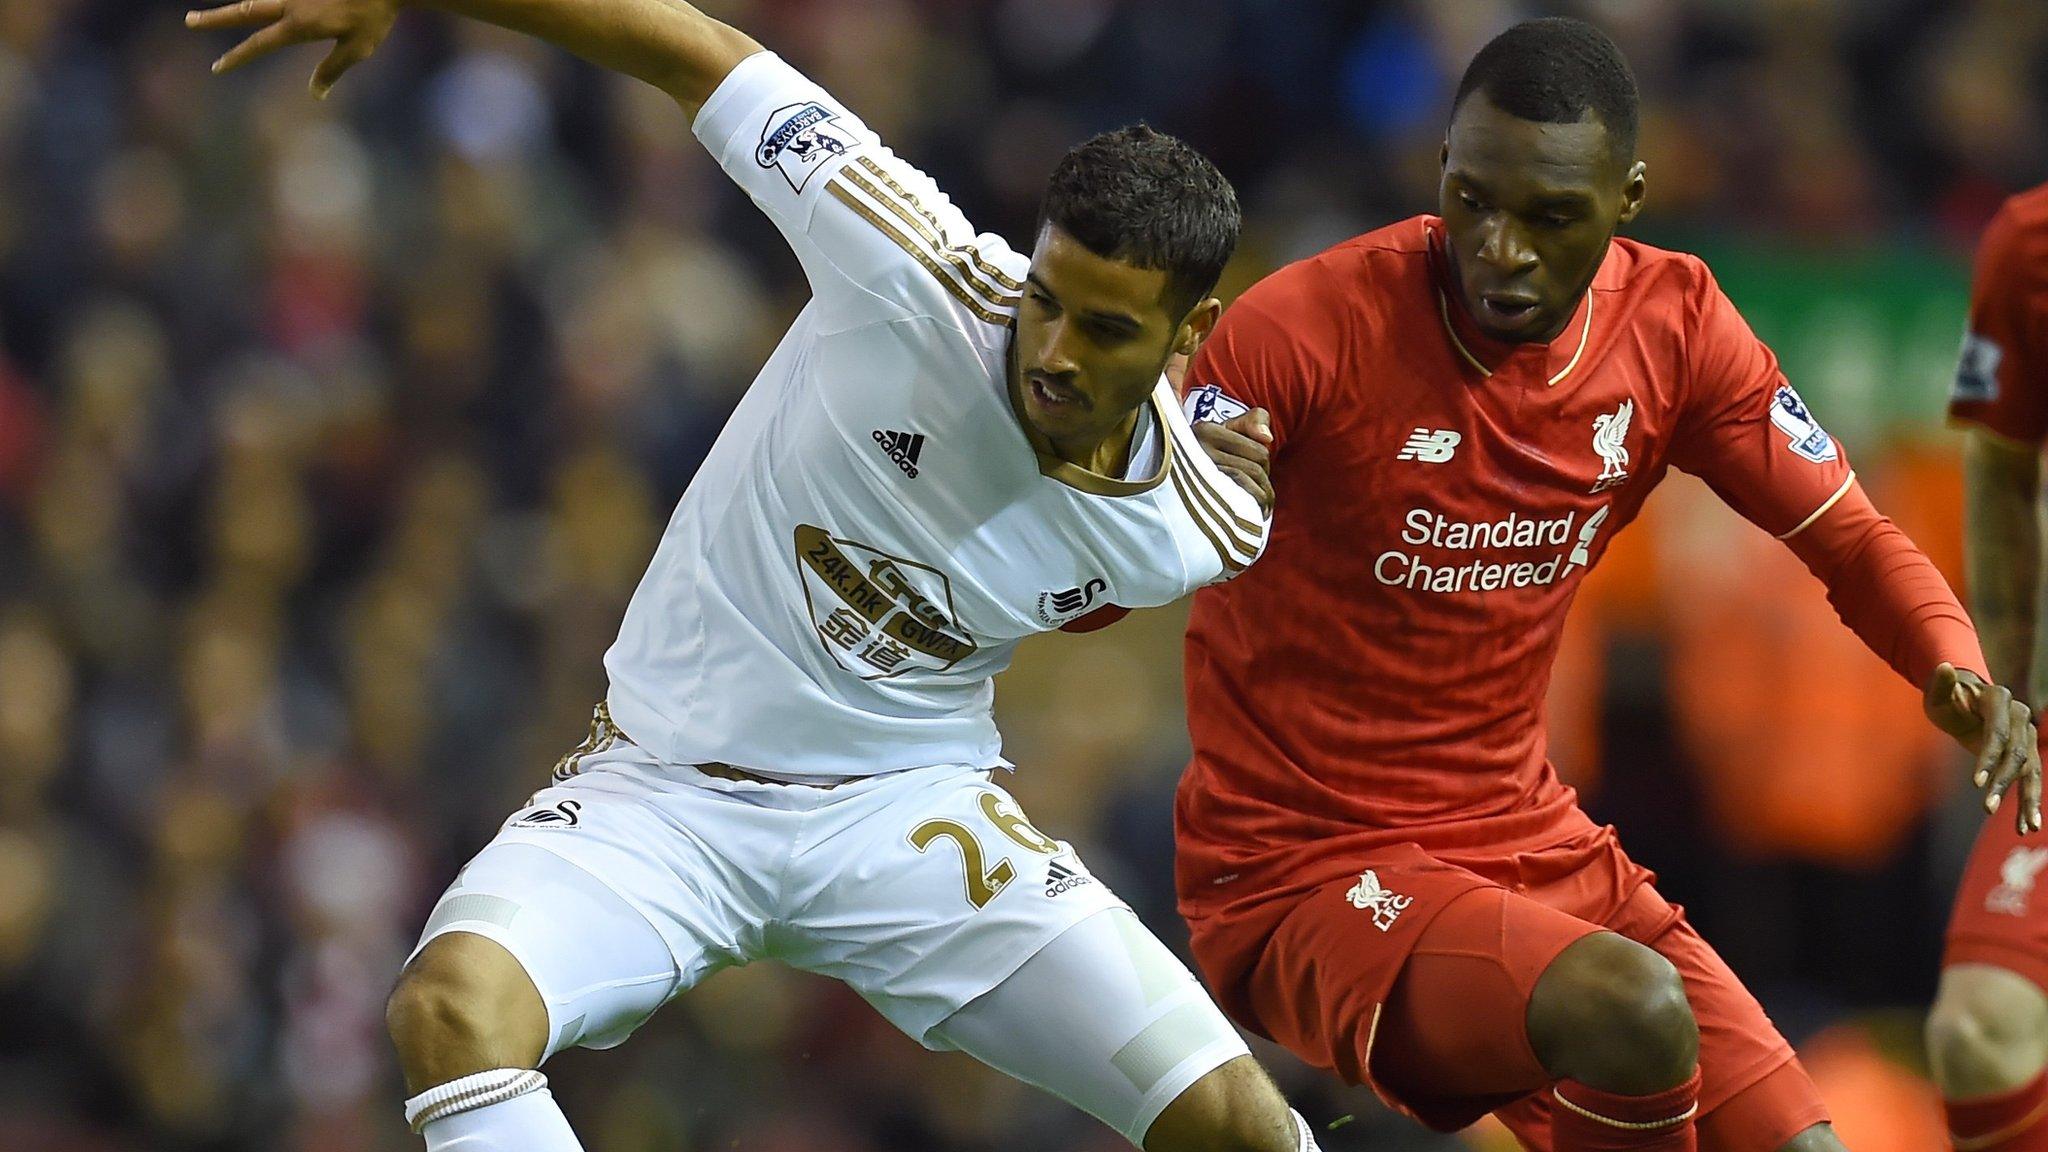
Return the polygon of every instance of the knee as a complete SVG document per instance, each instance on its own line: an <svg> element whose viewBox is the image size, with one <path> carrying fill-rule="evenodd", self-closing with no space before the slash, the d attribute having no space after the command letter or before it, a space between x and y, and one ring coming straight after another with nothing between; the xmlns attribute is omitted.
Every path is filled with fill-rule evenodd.
<svg viewBox="0 0 2048 1152"><path fill-rule="evenodd" d="M477 1072L506 1067L536 1067L544 1048L547 1028L545 1007L519 964L497 944L461 933L435 938L402 973L386 1004L386 1027L413 1091Z"/></svg>
<svg viewBox="0 0 2048 1152"><path fill-rule="evenodd" d="M1944 972L1941 987L1927 1021L1928 1056L1936 1081L1946 1097L1955 1098L1995 1095L2015 1090L2032 1080L2048 1063L2048 996L2023 976L1988 965L1957 966Z"/></svg>
<svg viewBox="0 0 2048 1152"><path fill-rule="evenodd" d="M1295 1152L1300 1146L1296 1123L1282 1095L1252 1057L1243 1055L1208 1073L1171 1102L1143 1136L1144 1152Z"/></svg>
<svg viewBox="0 0 2048 1152"><path fill-rule="evenodd" d="M1698 1059L1698 1030L1680 975L1670 962L1654 951L1611 932L1584 937L1566 949L1544 972L1532 994L1528 1012L1529 1037L1539 1059L1552 1076L1572 1079L1601 1090L1629 1094L1647 1094L1673 1087L1689 1077Z"/></svg>

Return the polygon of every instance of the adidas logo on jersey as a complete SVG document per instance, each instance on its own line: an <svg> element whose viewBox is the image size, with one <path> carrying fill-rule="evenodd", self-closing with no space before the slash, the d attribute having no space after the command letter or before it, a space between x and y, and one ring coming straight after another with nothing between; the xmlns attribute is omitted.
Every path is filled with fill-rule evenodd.
<svg viewBox="0 0 2048 1152"><path fill-rule="evenodd" d="M926 438L924 434L879 430L872 431L872 436L875 441L909 478L915 478L919 475L918 460Z"/></svg>
<svg viewBox="0 0 2048 1152"><path fill-rule="evenodd" d="M1451 460L1456 448L1462 441L1462 434L1452 429L1431 430L1424 428L1416 428L1398 453L1396 459L1402 461L1418 461L1428 463L1442 463Z"/></svg>
<svg viewBox="0 0 2048 1152"><path fill-rule="evenodd" d="M1093 882L1093 878L1087 874L1066 866L1057 859L1049 864L1045 890L1046 897L1056 897L1074 888Z"/></svg>

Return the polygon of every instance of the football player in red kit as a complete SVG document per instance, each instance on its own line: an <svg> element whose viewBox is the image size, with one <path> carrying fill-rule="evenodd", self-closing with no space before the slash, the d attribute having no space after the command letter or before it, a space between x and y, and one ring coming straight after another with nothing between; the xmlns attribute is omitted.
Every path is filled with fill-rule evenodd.
<svg viewBox="0 0 2048 1152"><path fill-rule="evenodd" d="M1546 761L1542 701L1565 614L1579 582L1671 466L1691 472L1806 561L1850 629L1924 692L1928 716L1972 750L1988 803L2031 828L2039 823L2039 762L2028 708L1988 678L1973 628L1939 573L1863 495L1843 454L1697 259L1613 236L1644 204L1634 81L1614 44L1583 22L1540 19L1508 29L1474 58L1452 103L1437 212L1361 236L1271 275L1230 307L1189 371L1190 412L1264 430L1236 440L1246 471L1267 467L1278 504L1267 557L1236 581L1196 596L1185 652L1193 757L1177 802L1179 896L1200 966L1236 1020L1440 1130L1495 1112L1531 1149L1710 1149L1722 1152L1840 1149L1815 1089L1756 1001L1604 828L1593 825Z"/></svg>
<svg viewBox="0 0 2048 1152"><path fill-rule="evenodd" d="M1990 225L1979 249L1969 325L1951 399L1951 414L1965 424L1966 552L1971 598L1991 672L2033 704L2042 701L2048 648L2041 641L2041 451L2048 438L2048 185L2010 199ZM1929 1059L1944 1097L1956 1148L1962 1152L2048 1152L2048 993L2048 906L2035 904L2034 886L2048 859L2048 845L2017 836L2006 822L1993 819L1981 830L1955 902L1940 989L1928 1026Z"/></svg>

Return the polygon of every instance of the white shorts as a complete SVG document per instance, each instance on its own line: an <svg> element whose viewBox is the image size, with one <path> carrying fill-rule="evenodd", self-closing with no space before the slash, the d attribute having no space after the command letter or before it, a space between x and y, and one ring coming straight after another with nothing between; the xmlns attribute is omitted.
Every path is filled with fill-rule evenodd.
<svg viewBox="0 0 2048 1152"><path fill-rule="evenodd" d="M538 793L461 872L431 914L415 952L444 931L472 932L500 943L521 963L548 1007L550 1038L543 1057L572 1046L609 1047L621 1042L662 1004L718 969L767 958L846 982L903 1032L934 1049L959 1049L1088 1110L1137 1142L1161 1108L1202 1075L1247 1049L1191 975L1086 868L1070 846L1038 833L985 770L949 767L908 770L826 787L722 779L688 766L664 764L622 739L582 756L577 771ZM1015 986L961 1012L1017 975Z"/></svg>

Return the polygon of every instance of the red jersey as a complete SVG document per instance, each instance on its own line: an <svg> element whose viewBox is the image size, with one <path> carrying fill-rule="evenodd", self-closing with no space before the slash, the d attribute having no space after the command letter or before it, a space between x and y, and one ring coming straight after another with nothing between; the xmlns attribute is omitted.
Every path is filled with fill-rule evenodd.
<svg viewBox="0 0 2048 1152"><path fill-rule="evenodd" d="M1231 305L1190 369L1187 400L1193 415L1231 415L1239 404L1271 410L1276 511L1266 556L1235 580L1196 594L1186 645L1187 712L1195 756L1177 795L1182 910L1198 916L1281 874L1303 883L1319 859L1404 842L1463 867L1562 842L1592 828L1546 759L1543 698L1568 607L1581 580L1671 466L1697 474L1752 523L1783 539L1801 533L1853 487L1843 449L1823 430L1699 259L1617 238L1576 314L1551 344L1500 345L1476 331L1446 271L1440 220L1423 216L1377 230L1274 273Z"/></svg>
<svg viewBox="0 0 2048 1152"><path fill-rule="evenodd" d="M1978 252L1967 331L1950 400L1950 415L1979 425L2007 438L2035 446L2048 440L2048 184L2010 198L1988 226Z"/></svg>

